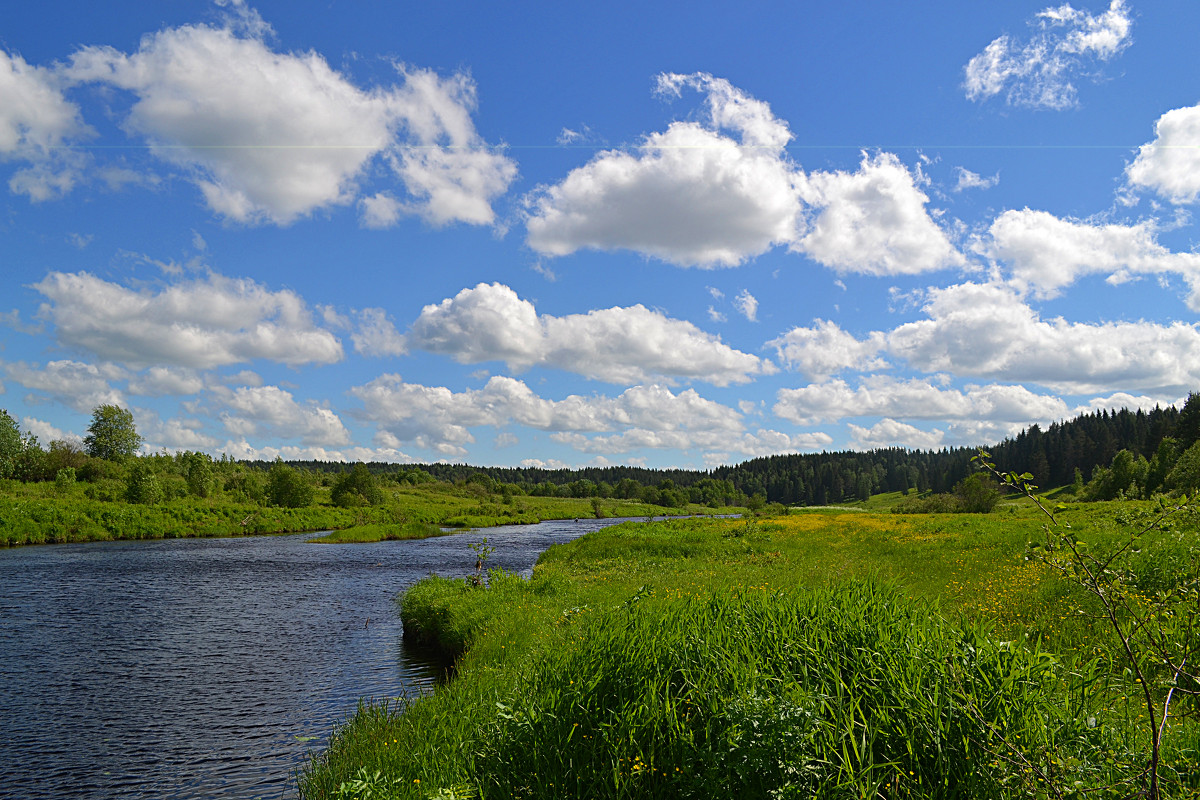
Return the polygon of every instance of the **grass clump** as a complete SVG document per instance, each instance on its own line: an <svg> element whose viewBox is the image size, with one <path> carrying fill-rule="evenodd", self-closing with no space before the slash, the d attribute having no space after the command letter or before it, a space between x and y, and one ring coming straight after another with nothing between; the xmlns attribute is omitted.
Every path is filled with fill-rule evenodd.
<svg viewBox="0 0 1200 800"><path fill-rule="evenodd" d="M399 523L381 523L357 525L307 540L311 543L329 544L350 543L370 543L384 541L430 538L450 533L431 523L414 521Z"/></svg>

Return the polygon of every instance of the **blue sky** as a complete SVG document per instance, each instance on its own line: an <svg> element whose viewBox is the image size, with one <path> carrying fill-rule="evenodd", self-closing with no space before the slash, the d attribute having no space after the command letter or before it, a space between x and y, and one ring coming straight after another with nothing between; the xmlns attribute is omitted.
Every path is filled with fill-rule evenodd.
<svg viewBox="0 0 1200 800"><path fill-rule="evenodd" d="M769 454L821 450L978 445L1095 409L1175 404L1200 387L1200 271L1195 214L1200 192L1200 79L1193 52L1200 11L1194 2L988 3L517 4L344 2L84 4L49 1L7 10L0 32L0 405L44 442L81 435L98 403L130 407L150 450L189 449L249 458L466 462L480 465L709 467Z"/></svg>

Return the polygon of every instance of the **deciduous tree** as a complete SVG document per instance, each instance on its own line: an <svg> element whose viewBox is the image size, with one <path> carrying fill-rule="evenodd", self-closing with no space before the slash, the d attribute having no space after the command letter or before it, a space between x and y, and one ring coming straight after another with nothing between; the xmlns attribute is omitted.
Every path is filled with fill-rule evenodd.
<svg viewBox="0 0 1200 800"><path fill-rule="evenodd" d="M143 438L137 432L132 413L128 410L112 404L105 404L94 409L91 423L88 428L88 433L84 440L85 447L89 455L111 461L122 461L135 455L142 444Z"/></svg>

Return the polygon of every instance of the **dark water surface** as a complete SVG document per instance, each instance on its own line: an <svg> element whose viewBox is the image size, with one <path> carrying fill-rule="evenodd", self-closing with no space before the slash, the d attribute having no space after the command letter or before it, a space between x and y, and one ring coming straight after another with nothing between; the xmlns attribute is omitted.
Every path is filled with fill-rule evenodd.
<svg viewBox="0 0 1200 800"><path fill-rule="evenodd" d="M40 546L0 550L0 798L28 800L71 798L295 798L294 773L310 751L321 748L334 726L353 712L360 698L384 698L428 690L442 668L404 647L394 596L430 571L458 577L473 568L475 557L467 546L485 534L496 549L492 563L510 570L528 570L543 550L616 520L583 520L512 526L418 541L336 545L307 544L311 534L231 539L169 540Z"/></svg>

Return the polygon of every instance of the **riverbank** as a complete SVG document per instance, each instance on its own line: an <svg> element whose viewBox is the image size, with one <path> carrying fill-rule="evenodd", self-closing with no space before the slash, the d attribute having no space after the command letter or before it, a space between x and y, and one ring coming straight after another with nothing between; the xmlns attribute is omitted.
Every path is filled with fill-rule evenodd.
<svg viewBox="0 0 1200 800"><path fill-rule="evenodd" d="M149 504L87 498L81 488L59 495L51 486L37 492L23 486L21 495L0 496L0 546L165 538L197 538L326 531L347 531L330 541L373 541L441 535L441 528L482 528L510 524L530 524L545 520L605 517L642 517L655 515L728 513L732 510L692 505L674 510L629 500L581 498L512 497L464 492L454 487L440 485L429 487L408 487L389 491L381 504L346 508L333 506L323 496L311 505L295 508L187 497Z"/></svg>
<svg viewBox="0 0 1200 800"><path fill-rule="evenodd" d="M486 589L458 580L429 577L404 594L405 631L460 657L456 678L431 697L395 705L366 707L339 730L301 778L301 796L313 800L343 796L353 786L388 798L465 797L669 797L764 796L1012 797L1115 784L1127 792L1130 766L1145 755L1134 682L1122 674L1104 626L1093 624L1089 599L1036 560L1026 560L1026 543L1040 536L1041 520L1024 508L1001 515L904 515L818 511L761 520L687 520L616 526L546 551L529 581L495 573ZM1168 732L1161 771L1174 795L1200 789L1200 726L1179 721ZM1072 524L1078 536L1100 547L1114 535L1112 508L1080 509ZM1188 568L1170 548L1156 552L1160 569Z"/></svg>

